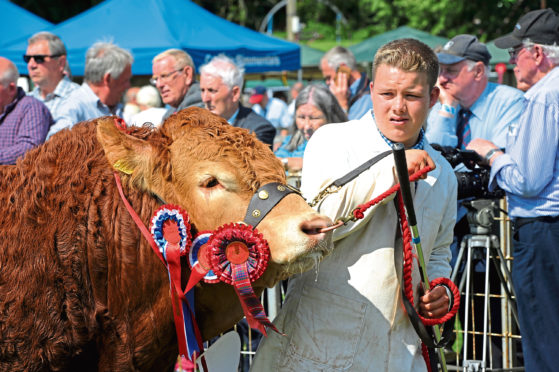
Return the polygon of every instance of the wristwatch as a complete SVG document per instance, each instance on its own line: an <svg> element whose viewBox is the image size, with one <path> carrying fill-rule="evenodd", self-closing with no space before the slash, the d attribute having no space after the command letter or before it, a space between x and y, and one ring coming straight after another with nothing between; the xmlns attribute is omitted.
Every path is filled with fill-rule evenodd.
<svg viewBox="0 0 559 372"><path fill-rule="evenodd" d="M503 151L499 148L494 148L490 150L489 150L485 156L484 159L489 165L490 160L492 157L496 152L500 152Z"/></svg>

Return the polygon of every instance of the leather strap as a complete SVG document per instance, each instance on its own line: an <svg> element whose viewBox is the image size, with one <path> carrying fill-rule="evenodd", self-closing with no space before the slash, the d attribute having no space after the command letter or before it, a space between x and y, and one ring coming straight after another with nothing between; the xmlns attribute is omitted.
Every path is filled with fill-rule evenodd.
<svg viewBox="0 0 559 372"><path fill-rule="evenodd" d="M392 150L388 150L381 153L370 159L356 168L345 175L343 177L339 178L332 183L332 185L340 187L351 181L372 166L387 156L392 154Z"/></svg>
<svg viewBox="0 0 559 372"><path fill-rule="evenodd" d="M298 190L288 185L275 182L273 183L269 183L259 188L253 196L249 204L245 217L243 221L247 224L255 228L262 220L273 208L276 205L286 196L292 193L301 194Z"/></svg>

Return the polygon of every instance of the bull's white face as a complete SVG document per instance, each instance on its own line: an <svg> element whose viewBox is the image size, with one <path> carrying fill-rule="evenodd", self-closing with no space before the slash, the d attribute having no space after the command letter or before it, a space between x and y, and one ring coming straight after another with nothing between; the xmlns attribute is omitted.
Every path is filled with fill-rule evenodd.
<svg viewBox="0 0 559 372"><path fill-rule="evenodd" d="M143 141L124 134L115 129L112 122L100 129L98 136L111 163L122 160L123 147L135 149L129 156L137 155L140 150L145 165L137 164L131 178L137 184L158 195L168 203L178 204L188 212L194 226L199 230L214 230L223 224L242 221L254 192L258 187L270 182L285 182L285 175L282 166L267 146L257 141L245 131L222 123L215 116L204 110L189 110L189 116L202 116L196 120L212 122L219 130L212 129L208 135L207 126L178 124L171 121L186 120L178 115L171 117L161 128L174 141L163 148L166 153L162 154L147 141ZM310 269L315 264L332 248L331 233L319 233L320 229L331 224L330 219L319 215L307 205L303 198L296 194L290 194L277 204L256 228L269 243L272 262L261 280L263 285L270 286L290 275ZM104 143L112 142L103 139L107 130L120 140L114 142L119 148L106 147ZM124 141L133 141L132 145Z"/></svg>

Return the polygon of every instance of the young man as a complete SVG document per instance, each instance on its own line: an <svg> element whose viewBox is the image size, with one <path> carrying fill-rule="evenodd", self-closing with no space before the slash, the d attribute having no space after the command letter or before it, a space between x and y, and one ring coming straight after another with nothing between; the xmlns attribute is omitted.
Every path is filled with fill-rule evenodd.
<svg viewBox="0 0 559 372"><path fill-rule="evenodd" d="M312 271L290 278L285 304L274 322L288 337L271 334L259 347L253 367L254 371L425 371L426 366L421 353L421 343L403 307L401 295L402 240L393 196L368 210L362 218L334 231L335 250ZM456 211L456 178L449 164L425 141L422 128L430 109L437 100L439 91L435 85L438 74L437 57L429 47L415 39L400 39L384 45L375 56L370 87L373 109L360 119L334 125L323 126L311 137L305 153L302 180L302 191L307 200L313 200L320 190L376 155L391 149L391 143L399 142L405 144L408 169L410 175L428 165L435 168L421 180L411 186L429 279L450 275L450 250ZM393 156L387 156L337 192L326 196L316 208L334 220L347 215L359 205L373 199L397 183ZM449 300L445 287L435 287L422 296L415 290L415 302L424 317L440 318L448 312ZM417 290L420 279L416 264L413 270L413 288Z"/></svg>

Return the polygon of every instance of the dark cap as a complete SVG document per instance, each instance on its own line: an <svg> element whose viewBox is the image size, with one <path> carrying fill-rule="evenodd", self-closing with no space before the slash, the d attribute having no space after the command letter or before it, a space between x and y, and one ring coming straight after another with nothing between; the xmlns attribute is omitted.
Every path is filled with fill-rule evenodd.
<svg viewBox="0 0 559 372"><path fill-rule="evenodd" d="M252 104L256 104L261 102L267 90L264 86L256 86L253 90L253 92L248 101Z"/></svg>
<svg viewBox="0 0 559 372"><path fill-rule="evenodd" d="M491 58L491 55L485 45L479 41L475 36L464 34L454 37L444 45L441 51L437 55L438 59L441 64L454 64L467 59L475 62L480 61L487 65L488 65Z"/></svg>
<svg viewBox="0 0 559 372"><path fill-rule="evenodd" d="M539 44L548 45L559 44L559 17L556 12L549 8L547 9L531 11L526 14L519 19L512 32L495 40L495 45L500 48L504 49L513 48L520 46L525 38L533 42Z"/></svg>

